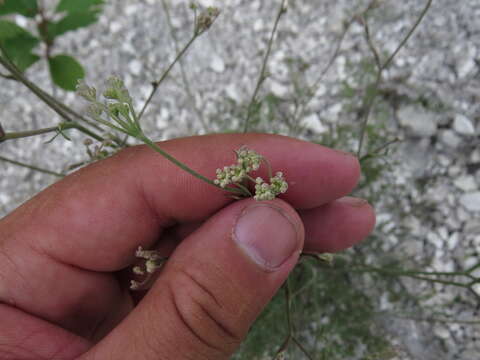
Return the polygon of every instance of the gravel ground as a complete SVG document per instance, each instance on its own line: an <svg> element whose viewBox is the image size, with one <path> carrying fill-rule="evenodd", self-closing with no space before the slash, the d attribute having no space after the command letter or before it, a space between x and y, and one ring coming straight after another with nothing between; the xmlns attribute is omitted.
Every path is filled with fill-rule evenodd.
<svg viewBox="0 0 480 360"><path fill-rule="evenodd" d="M480 250L480 3L476 0L435 0L427 16L412 39L398 55L384 75L385 80L381 88L381 98L387 102L385 126L388 132L402 138L392 162L394 166L391 188L403 188L402 201L387 192L379 208L379 221L394 221L408 230L409 240L400 245L400 250L419 258L430 257L429 271L451 271L465 269L477 263ZM201 4L221 6L222 13L213 28L196 42L182 62L185 73L183 78L178 65L162 87L145 117L146 132L158 139L223 130L238 123L238 109L248 102L253 91L264 51L279 2L233 0L225 4L211 0ZM121 0L108 3L98 25L63 36L56 51L74 54L87 68L87 82L95 84L113 74L121 76L140 104L148 96L151 83L175 56L175 45L160 0ZM312 83L331 58L346 21L366 6L366 1L347 0L323 2L312 1L291 2L289 12L282 18L268 68L270 75L263 88L281 99L294 94L299 86ZM303 115L295 136L312 139L328 130L330 125L357 120L341 94L347 83L352 89L362 83L357 70L362 62L371 58L361 22L353 23L343 42L338 58L320 83L314 98ZM479 326L465 326L460 323L429 323L410 320L388 319L384 324L400 349L401 359L450 359L477 360L480 352ZM0 155L58 171L65 171L70 164L87 160L82 135L71 131L72 143L58 139L47 145L48 136L0 143ZM16 82L0 80L0 119L6 131L15 131L51 126L60 119ZM369 20L372 39L381 54L392 52L414 22L424 5L424 1L410 0L401 2L385 1ZM56 177L0 162L0 217L54 181ZM473 293L466 304L455 304L456 289L439 286L432 302L451 302L450 313L462 320L478 320L478 300ZM173 33L179 44L184 44L190 35L191 19L186 1L172 1L171 18ZM47 89L52 89L43 61L27 71L30 78ZM54 90L60 98L79 110L82 106L73 95ZM400 240L393 235L386 246L397 246ZM400 218L390 205L400 206L404 215ZM302 64L306 64L300 77L293 74ZM287 133L286 128L279 125L275 131ZM406 286L415 287L419 284L406 281ZM473 290L480 297L480 286Z"/></svg>

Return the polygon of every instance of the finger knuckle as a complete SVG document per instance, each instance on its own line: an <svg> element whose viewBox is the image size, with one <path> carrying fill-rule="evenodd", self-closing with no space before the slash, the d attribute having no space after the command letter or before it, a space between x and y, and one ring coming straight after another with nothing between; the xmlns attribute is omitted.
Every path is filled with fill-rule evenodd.
<svg viewBox="0 0 480 360"><path fill-rule="evenodd" d="M224 356L229 355L239 346L243 338L243 334L238 329L235 323L235 318L228 309L222 302L221 296L216 295L209 285L209 281L192 270L183 269L176 272L175 281L170 284L171 301L179 319L184 327L189 331L194 338L204 346Z"/></svg>

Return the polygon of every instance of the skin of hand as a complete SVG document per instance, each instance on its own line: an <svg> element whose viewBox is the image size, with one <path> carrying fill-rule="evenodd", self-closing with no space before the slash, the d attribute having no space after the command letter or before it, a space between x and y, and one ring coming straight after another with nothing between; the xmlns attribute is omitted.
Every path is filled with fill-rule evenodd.
<svg viewBox="0 0 480 360"><path fill-rule="evenodd" d="M145 146L130 147L107 159L83 168L51 186L0 220L0 359L79 359L83 360L102 359L228 359L241 343L252 323L282 284L295 265L302 250L313 252L339 251L357 243L372 231L375 221L373 209L365 201L345 196L355 187L360 175L359 163L354 156L310 143L282 136L259 134L225 134L183 138L159 143L162 148L203 175L214 179L216 169L232 163L233 151L244 145L268 158L274 171L283 171L290 188L280 199L258 202L252 199L234 201L222 191L188 174ZM155 248L171 257L148 292L132 293L128 288L135 251L140 246L147 249Z"/></svg>

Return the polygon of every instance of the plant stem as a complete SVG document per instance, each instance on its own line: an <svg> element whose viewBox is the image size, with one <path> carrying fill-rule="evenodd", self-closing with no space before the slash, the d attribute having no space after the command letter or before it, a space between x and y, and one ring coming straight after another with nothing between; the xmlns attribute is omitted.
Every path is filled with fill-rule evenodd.
<svg viewBox="0 0 480 360"><path fill-rule="evenodd" d="M399 138L395 138L381 145L372 151L364 155L359 159L360 163L369 159L373 157L381 151L393 144L401 141L401 139Z"/></svg>
<svg viewBox="0 0 480 360"><path fill-rule="evenodd" d="M307 106L313 99L324 77L328 72L335 62L339 55L344 40L350 28L358 16L359 15L355 14L345 23L344 28L339 38L335 49L327 64L313 84L309 87L306 98L302 99L296 107L293 117L294 120L293 123L295 127L298 127L298 123L300 119L302 119L306 111ZM366 9L361 12L363 13L368 10L373 5L376 0L373 0Z"/></svg>
<svg viewBox="0 0 480 360"><path fill-rule="evenodd" d="M302 344L298 340L294 335L294 331L292 319L291 308L291 304L292 300L289 279L288 277L284 285L285 297L285 302L286 306L285 308L287 323L287 335L279 349L276 353L275 357L286 350L291 340L300 350L308 359L313 360L313 358L308 352Z"/></svg>
<svg viewBox="0 0 480 360"><path fill-rule="evenodd" d="M136 137L142 141L148 146L155 151L159 153L163 156L168 160L174 164L190 174L195 177L206 182L211 185L222 190L231 192L237 194L244 194L241 189L227 188L223 188L216 184L210 179L206 177L195 171L166 152L162 149L154 142L149 139L149 138L142 134Z"/></svg>
<svg viewBox="0 0 480 360"><path fill-rule="evenodd" d="M174 66L186 52L193 43L197 38L200 35L195 32L191 38L183 48L177 55L174 60L167 68L158 80L152 83L152 90L143 107L138 115L137 119L138 123L144 114L146 109L152 100L159 87L168 75Z"/></svg>
<svg viewBox="0 0 480 360"><path fill-rule="evenodd" d="M0 137L0 143L4 141L9 140L29 137L47 133L59 131L59 126L53 126L55 127L51 127L34 130L30 130L17 132L10 132L5 134L4 136ZM62 130L66 130L74 127L72 123L67 123L63 126Z"/></svg>
<svg viewBox="0 0 480 360"><path fill-rule="evenodd" d="M100 141L106 140L103 137L82 126L77 123L68 115L69 113L91 126L98 130L103 131L98 125L75 112L67 106L51 96L40 88L28 80L14 65L0 55L0 63L8 69L16 79L28 88L39 98L67 122L76 123L76 128Z"/></svg>
<svg viewBox="0 0 480 360"><path fill-rule="evenodd" d="M292 337L292 340L306 357L310 360L314 360L314 359L308 352L304 346L294 337Z"/></svg>
<svg viewBox="0 0 480 360"><path fill-rule="evenodd" d="M42 168L32 165L21 162L3 157L4 156L0 156L0 161L2 161L33 170L40 172L58 177L64 177L65 175L61 173L59 173L46 169Z"/></svg>
<svg viewBox="0 0 480 360"><path fill-rule="evenodd" d="M4 133L4 135L0 137L0 143L7 140L17 139L29 137L38 135L52 132L56 132L71 129L76 129L86 134L87 135L92 137L99 141L103 141L103 138L94 133L88 129L74 122L63 122L56 126L34 130L30 130L17 132L12 132Z"/></svg>
<svg viewBox="0 0 480 360"><path fill-rule="evenodd" d="M395 57L411 37L422 21L427 13L431 5L433 0L427 0L426 4L419 16L412 27L407 34L392 53L382 65L378 52L375 47L371 38L367 20L365 17L363 22L365 34L368 45L374 57L377 68L377 74L371 96L367 93L364 98L363 108L365 109L365 114L361 126L359 143L357 151L357 157L360 157L367 126L373 105L383 76L383 72L391 63Z"/></svg>
<svg viewBox="0 0 480 360"><path fill-rule="evenodd" d="M286 0L282 0L280 7L277 14L271 34L268 42L267 49L265 56L263 60L261 70L253 93L249 104L247 110L247 115L244 124L243 133L246 133L248 130L251 117L253 112L253 108L255 104L258 93L262 85L266 78L265 76L267 63L270 56L271 51L275 35L277 31L278 25L282 16L286 11Z"/></svg>
<svg viewBox="0 0 480 360"><path fill-rule="evenodd" d="M53 110L67 122L72 122L77 124L76 128L88 135L100 141L104 141L104 138L93 131L86 128L75 122L71 115L97 130L102 131L104 130L94 122L81 115L34 84L28 80L16 66L7 59L0 56L0 63L7 68L15 79L23 84L29 89L48 106ZM113 135L112 140L120 146L124 147L124 141ZM0 50L2 50L0 45Z"/></svg>
<svg viewBox="0 0 480 360"><path fill-rule="evenodd" d="M192 109L195 113L198 119L202 126L204 131L208 132L209 128L203 117L201 112L196 105L195 98L191 90L190 84L188 79L182 59L179 59L179 66L183 84ZM162 0L162 4L170 31L170 34L174 44L176 52L179 53L180 51L179 41L175 33L170 14L166 0Z"/></svg>
<svg viewBox="0 0 480 360"><path fill-rule="evenodd" d="M460 324L473 325L480 324L480 320L465 320L445 319L425 317L421 317L416 315L403 314L399 314L387 312L379 312L378 315L395 317L396 318L410 320L426 322L452 324Z"/></svg>
<svg viewBox="0 0 480 360"><path fill-rule="evenodd" d="M8 80L12 80L16 81L15 77L14 77L11 75L0 73L0 77Z"/></svg>
<svg viewBox="0 0 480 360"><path fill-rule="evenodd" d="M480 281L480 279L478 279L473 276L468 272L434 272L411 270L407 270L385 269L368 266L363 266L359 267L354 267L349 270L354 272L356 271L366 273L373 272L389 276L403 276L413 278L419 280L428 281L434 283L438 283L466 288L471 288L475 283ZM431 278L433 276L463 276L472 280L468 282L464 282L445 280Z"/></svg>

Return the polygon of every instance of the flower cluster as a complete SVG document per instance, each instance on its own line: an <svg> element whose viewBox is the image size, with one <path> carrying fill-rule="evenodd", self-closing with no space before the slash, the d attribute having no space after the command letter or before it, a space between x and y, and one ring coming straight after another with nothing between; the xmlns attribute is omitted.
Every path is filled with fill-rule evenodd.
<svg viewBox="0 0 480 360"><path fill-rule="evenodd" d="M261 155L257 154L255 151L243 148L235 152L237 157L237 164L226 166L222 169L216 169L216 178L214 181L215 184L219 185L223 188L230 184L235 183L239 183L243 181L247 176L249 172L258 170L260 166L262 159Z"/></svg>
<svg viewBox="0 0 480 360"><path fill-rule="evenodd" d="M255 190L255 194L254 199L259 201L264 200L272 200L278 195L287 191L288 187L287 183L283 177L283 172L277 172L275 176L270 178L270 184L264 182L263 178L257 177L256 179Z"/></svg>
<svg viewBox="0 0 480 360"><path fill-rule="evenodd" d="M135 137L142 133L133 105L133 100L123 82L120 78L113 76L106 81L106 89L102 94L104 99L103 103L97 96L97 90L93 87L88 86L85 82L81 81L77 86L77 94L84 98L89 104L87 110L88 115L93 119L113 129Z"/></svg>
<svg viewBox="0 0 480 360"><path fill-rule="evenodd" d="M269 174L271 174L270 164L260 155L252 150L243 147L234 153L236 153L237 160L236 164L217 169L216 174L215 184L223 188L231 184L239 186L244 191L246 196L252 196L245 185L244 181L249 180L255 184L255 194L254 199L259 201L264 200L272 200L278 195L286 192L288 188L288 184L284 178L282 172L277 172L274 177L270 175L269 183L265 182L260 176L254 179L248 174L252 171L259 170L262 160L269 166Z"/></svg>
<svg viewBox="0 0 480 360"><path fill-rule="evenodd" d="M133 267L133 274L145 276L145 279L141 282L131 280L130 285L130 290L136 290L143 289L149 282L152 276L156 271L162 267L165 262L167 258L163 257L155 250L145 250L141 247L138 247L135 255L139 258L144 259L144 266L137 266Z"/></svg>
<svg viewBox="0 0 480 360"><path fill-rule="evenodd" d="M123 81L119 78L115 76L111 76L113 77L108 78L106 84L107 87L103 93L103 96L108 99L115 100L119 101L121 103L128 104L132 103L132 99L127 88L125 86Z"/></svg>
<svg viewBox="0 0 480 360"><path fill-rule="evenodd" d="M196 19L194 31L195 31L195 34L200 35L209 29L213 24L221 12L218 8L214 7L209 7L201 12ZM196 5L191 5L192 9L196 11Z"/></svg>

